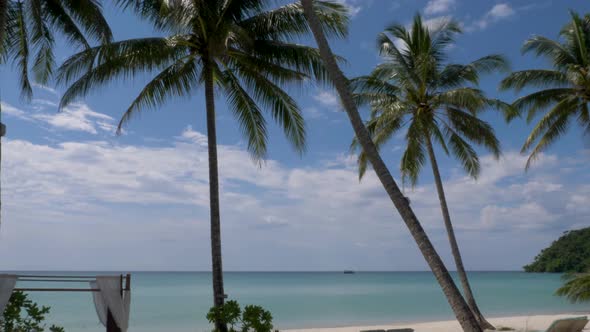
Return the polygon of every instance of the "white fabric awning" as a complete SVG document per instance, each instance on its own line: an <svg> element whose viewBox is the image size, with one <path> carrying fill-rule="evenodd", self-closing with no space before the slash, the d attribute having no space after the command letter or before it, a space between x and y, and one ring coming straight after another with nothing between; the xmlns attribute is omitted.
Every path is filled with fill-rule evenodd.
<svg viewBox="0 0 590 332"><path fill-rule="evenodd" d="M10 275L2 274L0 277L0 315L3 313L9 301L16 284L17 279L17 275Z"/></svg>
<svg viewBox="0 0 590 332"><path fill-rule="evenodd" d="M94 293L93 297L97 314L101 323L106 326L108 312L110 311L117 325L121 330L123 332L127 331L129 322L131 297L130 292L121 289L121 277L103 276L98 276L95 282L90 282L91 286L98 288L99 292Z"/></svg>

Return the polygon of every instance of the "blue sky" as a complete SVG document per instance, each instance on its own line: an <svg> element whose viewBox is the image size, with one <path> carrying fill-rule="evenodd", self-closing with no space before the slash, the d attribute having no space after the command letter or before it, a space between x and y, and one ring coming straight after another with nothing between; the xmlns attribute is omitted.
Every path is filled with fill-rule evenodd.
<svg viewBox="0 0 590 332"><path fill-rule="evenodd" d="M3 140L2 173L3 217L0 232L0 269L171 270L210 270L209 242L207 164L203 91L196 91L187 98L174 100L155 112L148 110L129 124L124 135L114 136L114 127L124 110L152 74L113 83L58 113L56 107L63 87L36 87L34 100L29 104L19 99L16 73L10 66L3 66L0 85L4 123L8 125L8 136ZM423 270L427 266L377 180L371 174L359 184L353 157L347 152L353 133L332 89L310 85L293 91L307 119L308 149L302 157L294 153L277 128L271 125L269 157L262 169L250 160L235 121L218 93L218 137L220 156L223 255L226 270ZM506 125L500 115L489 111L484 117L494 125L505 152L499 162L481 150L482 176L476 181L466 178L455 161L438 153L451 211L468 270L518 270L565 230L589 226L590 198L587 141L577 127L545 153L528 173L523 172L526 158L517 152L531 127L521 120ZM335 51L348 59L343 69L350 76L365 74L380 61L375 50L375 35L391 22L409 23L416 12L422 12L430 23L450 16L460 21L465 31L449 51L451 61L463 63L494 52L507 55L514 70L548 65L542 60L519 54L522 43L535 33L556 39L560 27L568 21L568 8L584 13L590 11L590 3L574 0L469 1L465 0L346 0L353 14L350 35L344 40L332 41ZM406 191L418 216L451 269L452 264L431 175L427 166L416 189ZM117 39L155 35L150 26L109 5L104 9ZM396 178L404 141L400 135L383 149L383 155ZM500 75L483 78L480 86L491 96L513 101L514 93L497 93ZM63 61L72 51L60 43L56 57Z"/></svg>

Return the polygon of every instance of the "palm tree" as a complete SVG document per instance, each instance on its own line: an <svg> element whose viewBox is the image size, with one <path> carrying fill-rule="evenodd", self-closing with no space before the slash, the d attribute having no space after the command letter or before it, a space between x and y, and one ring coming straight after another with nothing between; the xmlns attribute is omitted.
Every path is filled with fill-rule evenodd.
<svg viewBox="0 0 590 332"><path fill-rule="evenodd" d="M500 88L504 90L513 89L518 92L525 88L540 88L540 90L519 98L513 103L514 109L520 113L526 112L529 124L541 111L547 110L533 129L526 140L522 148L522 153L531 152L526 165L526 170L538 156L567 131L572 122L575 118L586 134L590 132L590 113L588 109L590 98L590 15L581 18L577 13L571 12L571 22L564 26L560 33L562 40L554 40L541 36L534 36L525 42L522 49L523 53L533 52L537 56L541 56L549 60L552 65L553 69L532 69L513 72L501 82Z"/></svg>
<svg viewBox="0 0 590 332"><path fill-rule="evenodd" d="M446 63L446 49L454 40L455 35L461 32L459 24L451 19L433 28L425 26L420 16L416 14L410 31L403 25L393 24L378 36L379 53L384 59L369 76L360 77L352 81L352 86L357 92L357 102L369 104L372 108L371 119L366 123L377 149L402 130L408 129L405 135L407 144L401 160L400 169L404 183L408 178L414 187L427 157L430 162L440 203L441 210L451 249L467 303L484 329L493 328L485 319L478 308L469 283L452 224L434 148L435 143L448 155L452 155L460 161L463 168L472 178L477 178L480 172L479 158L471 142L489 149L497 159L500 154L500 145L491 126L478 118L478 114L491 106L503 105L499 101L486 98L483 92L475 87L481 74L508 67L504 58L498 55L492 55L481 58L466 65ZM359 156L359 172L362 179L368 164L366 154L361 150ZM353 140L353 149L358 148L358 140ZM400 44L396 45L391 37L398 38Z"/></svg>
<svg viewBox="0 0 590 332"><path fill-rule="evenodd" d="M89 37L98 42L107 43L112 40L112 33L102 13L100 3L96 0L0 0L0 64L13 62L19 72L21 96L26 100L30 100L32 96L32 86L28 71L32 69L35 81L40 84L46 84L50 79L53 73L55 64L53 49L55 41L54 32L60 33L75 47L90 48L90 43L86 37ZM2 134L6 131L4 125L0 122ZM0 154L1 152L1 138L0 134ZM34 61L30 64L31 56Z"/></svg>
<svg viewBox="0 0 590 332"><path fill-rule="evenodd" d="M481 332L482 330L476 318L463 298L440 257L428 237L410 206L408 201L403 195L385 164L381 158L376 146L373 142L370 134L363 122L352 94L348 80L341 71L331 50L319 20L314 11L314 0L301 0L306 16L320 51L321 56L339 95L344 109L348 116L359 143L393 204L398 211L442 289L457 319L464 331L473 332Z"/></svg>
<svg viewBox="0 0 590 332"><path fill-rule="evenodd" d="M222 269L216 121L215 112L215 90L222 92L239 123L250 153L255 160L264 159L267 149L267 126L263 111L268 111L270 115L281 127L295 149L301 153L305 147L304 121L297 104L283 89L288 83L301 83L308 78L325 79L326 75L317 49L293 43L294 38L305 36L310 31L298 2L269 10L270 0L185 1L181 0L120 0L119 5L129 7L154 24L156 28L171 36L127 40L89 49L66 60L59 70L59 81L65 83L73 82L64 94L61 102L62 106L115 78L128 78L145 71L158 73L142 90L123 115L118 127L119 131L136 114L147 108L155 108L175 96L188 96L197 88L204 84L208 142L212 270L213 277L214 305L221 306L225 302ZM347 21L345 6L329 1L317 1L315 7L323 27L333 36L343 36L346 32ZM217 321L217 329L226 330L225 326ZM87 66L95 66L91 71L86 71Z"/></svg>
<svg viewBox="0 0 590 332"><path fill-rule="evenodd" d="M564 296L568 298L572 303L577 303L586 302L590 301L590 273L583 273L581 274L567 274L565 277L566 281L563 286L556 291L556 295L560 296Z"/></svg>

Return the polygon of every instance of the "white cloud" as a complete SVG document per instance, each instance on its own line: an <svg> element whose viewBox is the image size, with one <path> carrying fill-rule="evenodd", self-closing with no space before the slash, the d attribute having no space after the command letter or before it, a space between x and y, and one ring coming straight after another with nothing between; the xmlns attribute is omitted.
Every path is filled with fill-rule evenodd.
<svg viewBox="0 0 590 332"><path fill-rule="evenodd" d="M449 12L455 5L456 1L454 0L430 0L424 9L424 13L427 15L433 15L445 13Z"/></svg>
<svg viewBox="0 0 590 332"><path fill-rule="evenodd" d="M351 17L353 17L357 15L362 9L361 2L364 0L337 0L337 1L342 3L348 7L349 13Z"/></svg>
<svg viewBox="0 0 590 332"><path fill-rule="evenodd" d="M14 117L21 119L26 119L28 118L26 112L18 108L6 103L2 102L0 102L0 106L2 113L2 114Z"/></svg>
<svg viewBox="0 0 590 332"><path fill-rule="evenodd" d="M313 99L320 103L323 106L328 108L332 108L334 110L342 108L340 102L339 98L334 92L330 91L322 90L324 91L320 91L317 95L313 96Z"/></svg>
<svg viewBox="0 0 590 332"><path fill-rule="evenodd" d="M323 117L323 113L318 109L315 107L307 107L303 109L303 113L308 117L314 119L322 118Z"/></svg>
<svg viewBox="0 0 590 332"><path fill-rule="evenodd" d="M509 4L505 3L499 3L501 4L496 4L488 13L488 14L491 18L495 18L495 19L508 17L514 14L515 12Z"/></svg>
<svg viewBox="0 0 590 332"><path fill-rule="evenodd" d="M22 140L6 140L3 145L3 203L4 223L0 236L0 269L37 268L114 268L121 266L127 269L205 269L209 268L208 247L208 176L206 136L188 127L166 146L122 145L100 141L86 142L67 141L56 145L37 144ZM353 157L339 155L315 166L290 167L270 159L261 168L251 161L249 154L239 146L219 145L219 156L224 253L228 269L341 269L341 265L367 269L391 268L392 253L404 247L404 256L395 257L395 267L399 269L422 269L424 265L397 213L392 207L379 182L371 172L359 183ZM458 236L466 246L464 251L469 268L513 268L525 262L547 243L527 238L527 250L520 251L507 261L481 263L478 254L522 245L524 231L558 235L563 229L583 223L590 215L590 211L581 207L590 206L590 189L576 184L568 184L550 177L560 167L583 168L584 163L563 165L555 156L543 156L530 173L524 174L523 167L527 157L509 151L499 163L488 156L482 157L482 176L477 182L463 176L445 176L445 187ZM438 246L446 246L436 193L432 184L424 183L408 194L419 218ZM38 253L40 249L57 256L77 247L79 259L70 263ZM495 233L502 234L503 247L495 249ZM312 253L323 253L312 262L307 259ZM38 249L33 251L28 247L34 241ZM132 240L125 241L125 234L132 235ZM280 258L293 257L288 263ZM349 244L362 243L360 247Z"/></svg>
<svg viewBox="0 0 590 332"><path fill-rule="evenodd" d="M116 127L113 125L114 119L107 115L93 111L85 104L73 104L54 114L47 113L30 115L31 117L44 122L55 128L66 130L87 132L93 134L97 134L99 129L103 131L114 133Z"/></svg>
<svg viewBox="0 0 590 332"><path fill-rule="evenodd" d="M34 99L27 110L23 110L6 103L1 104L2 110L4 114L23 120L37 122L48 125L52 128L57 129L71 131L79 131L97 135L99 132L114 133L116 129L115 120L111 117L105 114L94 111L87 105L82 103L77 103L69 105L60 112L57 111L57 104L50 100L38 99Z"/></svg>
<svg viewBox="0 0 590 332"><path fill-rule="evenodd" d="M51 95L58 96L58 92L53 88L49 87L48 86L33 82L32 85L34 87L38 89L42 90L51 94Z"/></svg>
<svg viewBox="0 0 590 332"><path fill-rule="evenodd" d="M500 3L495 5L485 14L478 20L475 21L470 25L466 27L466 31L482 30L487 28L491 24L515 15L516 10L511 7L509 3Z"/></svg>

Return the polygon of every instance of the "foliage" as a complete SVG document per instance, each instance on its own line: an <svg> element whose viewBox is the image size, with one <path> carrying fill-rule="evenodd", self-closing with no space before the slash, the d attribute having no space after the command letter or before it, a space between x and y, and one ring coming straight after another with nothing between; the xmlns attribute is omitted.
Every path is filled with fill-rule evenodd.
<svg viewBox="0 0 590 332"><path fill-rule="evenodd" d="M250 305L245 306L243 312L241 309L237 301L232 300L227 302L222 306L212 307L207 315L208 321L212 323L217 322L222 322L228 325L230 332L235 332L239 331L244 332L271 332L273 328L271 313L260 306Z"/></svg>
<svg viewBox="0 0 590 332"><path fill-rule="evenodd" d="M583 274L570 274L566 275L566 281L564 285L556 291L556 295L560 296L564 296L568 298L572 303L582 302L586 302L590 301L590 273L585 273Z"/></svg>
<svg viewBox="0 0 590 332"><path fill-rule="evenodd" d="M582 229L569 231L564 233L561 237L539 253L531 264L524 266L525 272L574 272L578 273L590 271L590 227Z"/></svg>
<svg viewBox="0 0 590 332"><path fill-rule="evenodd" d="M575 120L580 125L586 134L590 133L590 112L587 105L590 100L590 27L590 15L581 18L576 12L571 12L571 22L564 26L560 33L561 40L554 40L541 36L535 36L526 41L522 49L523 53L533 53L549 60L552 65L553 69L533 69L514 72L504 79L501 83L501 90L512 89L518 92L526 88L535 88L539 90L517 99L513 104L518 114L526 112L526 118L529 123L543 110L547 110L535 126L522 147L522 152L532 151L525 167L529 168L531 163L549 146L565 133Z"/></svg>
<svg viewBox="0 0 590 332"><path fill-rule="evenodd" d="M67 59L59 70L58 80L69 86L61 101L61 107L92 90L118 78L129 78L141 73L157 73L143 89L125 112L119 124L119 131L130 119L146 109L156 109L173 97L190 97L203 85L205 78L211 77L216 88L225 96L228 107L235 117L246 140L248 150L255 159L266 157L268 133L264 112L268 112L271 118L276 121L296 150L302 152L305 148L305 124L298 105L284 90L289 83L301 84L309 78L325 80L327 76L317 49L293 42L309 33L300 3L294 2L271 10L272 0L216 1L118 0L119 5L133 9L167 36L126 40L88 49ZM345 6L331 1L315 1L316 7L325 29L333 35L342 36L346 34L347 19Z"/></svg>
<svg viewBox="0 0 590 332"><path fill-rule="evenodd" d="M112 38L112 33L103 15L99 1L95 0L81 0L77 1L59 0L8 0L6 8L1 9L6 11L1 14L6 18L4 27L0 27L3 37L0 41L0 63L12 62L18 69L20 73L20 83L21 95L29 100L32 95L32 86L29 76L29 68L33 72L35 81L40 84L46 84L53 74L55 65L54 51L55 39L54 33L58 32L65 37L67 41L77 47L84 48L90 48L90 43L87 36L98 42L105 43L110 42Z"/></svg>
<svg viewBox="0 0 590 332"><path fill-rule="evenodd" d="M43 332L47 326L43 323L51 308L45 306L38 307L40 306L28 298L28 295L20 291L14 291L0 321L0 332ZM64 328L53 325L49 327L49 331L54 332L64 332Z"/></svg>
<svg viewBox="0 0 590 332"><path fill-rule="evenodd" d="M460 25L452 20L448 20L435 27L427 27L420 16L416 14L410 31L403 25L393 24L378 36L379 51L384 61L375 68L369 76L360 77L352 81L358 104L370 104L372 111L367 126L376 145L380 146L405 129L406 148L401 160L400 169L404 180L408 179L414 185L425 162L427 146L431 141L441 146L444 152L457 158L470 176L477 177L480 171L479 158L471 143L478 144L489 150L497 157L500 153L499 143L491 126L477 116L489 107L497 107L508 112L509 107L498 100L487 98L483 92L475 87L483 74L507 68L507 61L501 55L488 55L465 65L446 62L446 50L454 41L454 37L461 32ZM369 164L362 150L359 155L359 171L361 178ZM351 148L359 148L355 139Z"/></svg>

